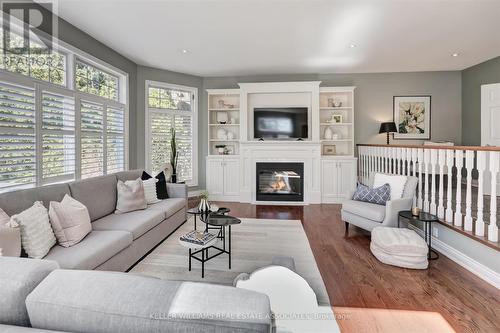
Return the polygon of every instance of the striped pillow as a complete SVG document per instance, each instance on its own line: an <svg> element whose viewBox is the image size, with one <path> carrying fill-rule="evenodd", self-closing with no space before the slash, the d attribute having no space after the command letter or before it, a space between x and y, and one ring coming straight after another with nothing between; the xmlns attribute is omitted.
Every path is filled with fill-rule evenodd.
<svg viewBox="0 0 500 333"><path fill-rule="evenodd" d="M21 241L22 245L29 257L37 259L43 258L56 243L56 239L49 220L48 211L40 201L36 201L33 206L16 215L12 216L11 219L19 225L21 233Z"/></svg>

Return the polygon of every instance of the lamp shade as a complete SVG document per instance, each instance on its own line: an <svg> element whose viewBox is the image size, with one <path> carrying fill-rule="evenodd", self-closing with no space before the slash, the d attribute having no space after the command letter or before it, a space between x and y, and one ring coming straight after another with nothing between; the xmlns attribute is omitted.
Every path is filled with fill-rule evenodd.
<svg viewBox="0 0 500 333"><path fill-rule="evenodd" d="M383 122L382 124L381 122L379 133L390 133L397 132L396 124L393 122Z"/></svg>

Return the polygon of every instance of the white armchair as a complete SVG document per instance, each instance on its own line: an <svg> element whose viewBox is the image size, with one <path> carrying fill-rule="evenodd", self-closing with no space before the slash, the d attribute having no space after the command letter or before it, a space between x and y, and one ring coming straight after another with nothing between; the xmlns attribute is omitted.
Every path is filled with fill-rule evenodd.
<svg viewBox="0 0 500 333"><path fill-rule="evenodd" d="M415 194L418 181L416 177L409 176L405 186L402 198L388 201L385 206L370 203L351 200L348 200L343 203L341 213L341 217L345 224L347 234L348 230L349 224L355 225L365 230L371 231L375 227L380 226L393 227L397 225L398 215L399 211L406 210L410 210L412 206L413 198ZM371 174L368 186L372 187L374 176L374 174ZM352 193L350 197L352 198Z"/></svg>

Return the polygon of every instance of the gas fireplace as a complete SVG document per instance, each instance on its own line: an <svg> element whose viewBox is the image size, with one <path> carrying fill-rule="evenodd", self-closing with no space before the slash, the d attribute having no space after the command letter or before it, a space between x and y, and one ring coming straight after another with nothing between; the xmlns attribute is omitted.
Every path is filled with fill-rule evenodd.
<svg viewBox="0 0 500 333"><path fill-rule="evenodd" d="M256 197L257 201L303 201L303 179L304 167L303 163L256 163Z"/></svg>

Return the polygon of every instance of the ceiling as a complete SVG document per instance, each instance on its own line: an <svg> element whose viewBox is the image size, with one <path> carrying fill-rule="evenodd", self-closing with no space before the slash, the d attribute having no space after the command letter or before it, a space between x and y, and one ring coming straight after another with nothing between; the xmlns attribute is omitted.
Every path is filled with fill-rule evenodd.
<svg viewBox="0 0 500 333"><path fill-rule="evenodd" d="M351 73L460 70L500 55L500 0L368 0L362 1L314 0L86 0L58 0L58 12L61 17L138 64L201 76L214 76L301 73ZM453 58L452 53L460 54Z"/></svg>

